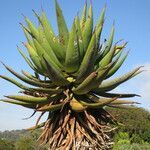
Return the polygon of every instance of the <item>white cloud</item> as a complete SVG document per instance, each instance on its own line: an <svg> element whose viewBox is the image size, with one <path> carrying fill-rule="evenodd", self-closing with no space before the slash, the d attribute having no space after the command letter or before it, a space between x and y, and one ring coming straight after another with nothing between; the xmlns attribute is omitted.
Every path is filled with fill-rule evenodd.
<svg viewBox="0 0 150 150"><path fill-rule="evenodd" d="M128 87L126 88L134 88L132 89L138 93L136 94L139 94L143 97L139 98L140 103L141 101L141 106L145 108L150 110L150 61L149 63L145 63L144 66L143 70L146 70L144 71L140 74L140 75L136 77L132 80L131 81Z"/></svg>
<svg viewBox="0 0 150 150"><path fill-rule="evenodd" d="M132 99L141 103L142 104L138 106L140 106L150 110L150 62L148 63L143 64L144 68L141 69L146 70L139 75L130 80L125 83L121 85L117 88L116 87L115 92L122 93L135 93L141 95L141 97L140 98L136 97ZM137 68L137 65L136 66ZM134 67L135 69L135 66Z"/></svg>
<svg viewBox="0 0 150 150"><path fill-rule="evenodd" d="M150 64L150 63L148 63L144 65L144 69L147 70L142 73L140 78L138 78L138 83L137 84L139 85L140 91L144 99L145 99L149 100L150 103Z"/></svg>

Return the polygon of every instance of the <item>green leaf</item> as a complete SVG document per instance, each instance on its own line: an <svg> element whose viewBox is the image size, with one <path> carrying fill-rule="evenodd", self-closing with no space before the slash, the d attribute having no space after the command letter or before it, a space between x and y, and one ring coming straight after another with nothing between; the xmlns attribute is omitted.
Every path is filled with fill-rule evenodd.
<svg viewBox="0 0 150 150"><path fill-rule="evenodd" d="M113 63L112 63L107 66L108 67L102 68L100 69L95 72L92 72L89 76L84 79L86 80L83 80L81 84L80 84L74 89L73 90L74 93L79 95L86 94L93 89L98 87L99 85L103 80L107 74L110 68L112 67Z"/></svg>
<svg viewBox="0 0 150 150"><path fill-rule="evenodd" d="M36 104L40 103L49 102L49 103L59 98L58 97L58 96L49 97L51 96L47 97L38 97L28 96L14 95L10 95L8 96L4 96L10 99L12 99L23 102L31 103L35 104L33 103L38 103ZM60 99L60 96L59 97Z"/></svg>
<svg viewBox="0 0 150 150"><path fill-rule="evenodd" d="M112 93L98 92L94 92L96 95L104 97L112 98L113 97L125 98L136 97L134 96L139 96L141 95L133 94L126 94L116 93Z"/></svg>
<svg viewBox="0 0 150 150"><path fill-rule="evenodd" d="M91 89L95 80L93 80L97 77L97 73L96 72L92 72L81 84L78 85L80 86L76 86L78 87L72 90L75 94L76 94L80 95L88 93Z"/></svg>
<svg viewBox="0 0 150 150"><path fill-rule="evenodd" d="M59 32L59 36L61 40L61 42L65 45L67 45L69 37L69 33L68 30L64 17L61 9L57 1L58 0L55 0L56 9L57 21Z"/></svg>
<svg viewBox="0 0 150 150"><path fill-rule="evenodd" d="M53 66L55 65L51 63L53 62L50 62L46 56L43 56L44 60L46 64L48 76L49 76L50 80L52 80L52 81L55 85L60 86L68 85L70 82L66 80L66 79L60 69L55 66Z"/></svg>
<svg viewBox="0 0 150 150"><path fill-rule="evenodd" d="M31 37L31 33L30 33L29 29L21 24L22 28L24 32L24 34L29 44L34 48L35 48L33 41Z"/></svg>
<svg viewBox="0 0 150 150"><path fill-rule="evenodd" d="M105 57L105 55L110 51L113 41L115 29L113 24L113 27L112 27L110 35L105 47L103 51L102 49L103 53L101 55L100 59L101 57L101 59Z"/></svg>
<svg viewBox="0 0 150 150"><path fill-rule="evenodd" d="M105 6L102 10L102 12L101 12L99 20L96 26L96 35L97 43L97 47L99 44L101 35L103 27L105 14L106 8Z"/></svg>
<svg viewBox="0 0 150 150"><path fill-rule="evenodd" d="M35 67L34 65L31 61L24 53L18 46L17 48L19 52L27 63L33 70L37 71L36 65Z"/></svg>
<svg viewBox="0 0 150 150"><path fill-rule="evenodd" d="M87 49L92 36L93 26L93 13L92 4L89 9L88 16L88 17L85 23L85 27L83 29L82 36L83 38L84 48L85 52Z"/></svg>
<svg viewBox="0 0 150 150"><path fill-rule="evenodd" d="M94 32L89 45L84 57L81 64L79 69L77 78L76 82L79 83L80 83L94 70L92 70L94 66L95 60L95 56L97 52L96 48L95 50L96 46L96 36L95 32Z"/></svg>
<svg viewBox="0 0 150 150"><path fill-rule="evenodd" d="M22 106L27 108L34 109L36 108L36 104L27 103L25 102L21 102L9 100L0 100L1 101L8 103Z"/></svg>
<svg viewBox="0 0 150 150"><path fill-rule="evenodd" d="M116 73L122 65L126 59L128 55L128 51L126 55L124 55L124 57L118 62L117 62L115 66L109 71L107 77L106 75L106 79L110 77Z"/></svg>
<svg viewBox="0 0 150 150"><path fill-rule="evenodd" d="M104 67L108 65L110 63L111 63L112 60L115 53L115 47L114 45L113 49L110 50L105 56L106 57L102 57L104 58L99 62L99 67Z"/></svg>
<svg viewBox="0 0 150 150"><path fill-rule="evenodd" d="M55 36L53 32L50 24L47 18L45 13L43 11L41 19L41 23L43 27L45 36L50 46L60 62L64 63L65 59L65 48L66 50L65 46L60 43L58 38Z"/></svg>
<svg viewBox="0 0 150 150"><path fill-rule="evenodd" d="M35 49L27 43L23 43L24 45L27 49L29 54L32 61L35 65L39 73L44 73L44 67L43 69L42 64L40 58L37 53Z"/></svg>
<svg viewBox="0 0 150 150"><path fill-rule="evenodd" d="M82 33L80 25L80 20L78 15L75 19L77 34L77 41L79 49L80 55L80 62L81 62L83 58L85 53L84 49L84 45L83 40Z"/></svg>
<svg viewBox="0 0 150 150"><path fill-rule="evenodd" d="M95 109L103 107L109 104L117 99L118 98L113 98L111 99L99 99L99 102L95 103L89 103L82 101L80 101L81 104L88 107L88 108Z"/></svg>
<svg viewBox="0 0 150 150"><path fill-rule="evenodd" d="M114 89L121 84L130 79L135 76L133 75L137 73L138 73L138 72L141 67L139 67L137 68L132 71L117 78L107 81L102 82L102 84L100 84L99 88L95 90L96 92L109 91Z"/></svg>
<svg viewBox="0 0 150 150"><path fill-rule="evenodd" d="M15 85L24 90L32 92L39 92L37 93L42 92L48 94L58 94L62 92L62 89L57 89L43 88L32 88L25 86L17 81L13 79L6 76L4 76L0 75L0 79L1 78L8 81L9 82Z"/></svg>
<svg viewBox="0 0 150 150"><path fill-rule="evenodd" d="M59 104L57 104L48 106L44 106L37 109L37 111L54 111L59 110L63 107L63 103Z"/></svg>
<svg viewBox="0 0 150 150"><path fill-rule="evenodd" d="M66 71L70 73L70 72L74 72L78 70L79 66L79 49L75 48L75 44L77 44L77 37L76 32L75 21L74 21L71 32L69 37L68 48L67 46L66 57L65 63L66 67Z"/></svg>
<svg viewBox="0 0 150 150"><path fill-rule="evenodd" d="M86 0L85 4L83 8L81 19L80 25L82 30L84 29L86 20L87 18L87 0Z"/></svg>
<svg viewBox="0 0 150 150"><path fill-rule="evenodd" d="M30 20L26 17L25 16L25 20L27 24L32 35L35 39L39 40L40 37L39 36L38 30L36 28Z"/></svg>
<svg viewBox="0 0 150 150"><path fill-rule="evenodd" d="M6 69L14 75L19 79L28 84L39 87L50 87L50 84L46 83L42 83L39 81L34 81L23 76L14 71L13 69L3 63L2 63Z"/></svg>

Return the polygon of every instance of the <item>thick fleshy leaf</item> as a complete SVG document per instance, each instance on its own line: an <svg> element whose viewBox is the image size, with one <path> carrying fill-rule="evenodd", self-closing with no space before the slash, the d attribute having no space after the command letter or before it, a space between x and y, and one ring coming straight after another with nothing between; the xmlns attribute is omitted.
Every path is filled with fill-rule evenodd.
<svg viewBox="0 0 150 150"><path fill-rule="evenodd" d="M83 40L82 33L80 25L80 20L78 15L75 19L76 28L77 38L77 45L79 49L80 55L80 62L81 62L83 58L85 53Z"/></svg>
<svg viewBox="0 0 150 150"><path fill-rule="evenodd" d="M71 103L69 103L72 110L76 112L84 112L82 111L86 110L87 107L81 104L80 101L79 101L73 97L70 102Z"/></svg>
<svg viewBox="0 0 150 150"><path fill-rule="evenodd" d="M15 76L19 79L28 84L39 87L48 87L51 86L47 83L42 83L38 81L34 81L23 76L14 71L13 69L3 63L4 67Z"/></svg>
<svg viewBox="0 0 150 150"><path fill-rule="evenodd" d="M63 43L65 45L67 45L69 37L69 33L68 30L64 17L61 9L57 1L58 0L55 0L56 9L57 21L59 32L59 36L62 44Z"/></svg>
<svg viewBox="0 0 150 150"><path fill-rule="evenodd" d="M53 111L60 110L63 106L62 102L61 104L50 105L48 106L39 107L37 110L38 111Z"/></svg>
<svg viewBox="0 0 150 150"><path fill-rule="evenodd" d="M26 71L23 70L21 71L23 75L29 79L36 81L45 82L47 81L43 81L39 79L38 79L33 75ZM51 83L50 80L49 83Z"/></svg>
<svg viewBox="0 0 150 150"><path fill-rule="evenodd" d="M94 81L96 81L93 79L95 79L98 73L94 72L92 73L80 84L79 85L77 88L73 89L73 92L76 94L80 95L88 93L91 89Z"/></svg>
<svg viewBox="0 0 150 150"><path fill-rule="evenodd" d="M45 80L47 79L42 80L35 75L33 75L26 71L23 70L21 71L22 73L25 77L34 81L37 81L41 83L45 83L49 84L49 87L55 87L55 85L49 80Z"/></svg>
<svg viewBox="0 0 150 150"><path fill-rule="evenodd" d="M60 43L58 38L56 37L51 29L51 27L45 13L42 13L42 18L41 20L44 31L45 36L50 45L50 46L55 54L59 60L59 61L64 63L65 59L65 48L66 50L65 46Z"/></svg>
<svg viewBox="0 0 150 150"><path fill-rule="evenodd" d="M110 98L115 97L124 98L128 98L137 96L140 97L140 95L134 94L128 94L116 93L112 93L98 92L94 92L95 94L103 97L107 97Z"/></svg>
<svg viewBox="0 0 150 150"><path fill-rule="evenodd" d="M99 20L96 26L96 35L97 43L97 47L99 44L101 35L103 27L105 14L106 8L105 6L102 10L102 12L101 12Z"/></svg>
<svg viewBox="0 0 150 150"><path fill-rule="evenodd" d="M35 49L27 43L23 43L24 45L27 49L29 54L32 61L35 65L37 68L37 69L40 73L44 73L45 72L43 67L42 66L41 60L37 53Z"/></svg>
<svg viewBox="0 0 150 150"><path fill-rule="evenodd" d="M123 51L123 48L124 50L128 42L126 42L121 45L116 45L116 49L114 57L115 56L117 55L121 52L119 51Z"/></svg>
<svg viewBox="0 0 150 150"><path fill-rule="evenodd" d="M87 50L80 66L78 73L76 82L79 83L83 81L92 71L94 66L95 61L95 57L96 53L97 52L95 48L96 48L96 35L94 32L93 35Z"/></svg>
<svg viewBox="0 0 150 150"><path fill-rule="evenodd" d="M85 2L85 4L83 8L81 19L80 25L82 30L84 29L86 20L87 18L87 0Z"/></svg>
<svg viewBox="0 0 150 150"><path fill-rule="evenodd" d="M66 71L69 72L74 72L78 70L79 66L79 49L75 48L75 47L77 43L76 40L77 42L77 37L76 30L75 21L74 21L71 32L69 38L68 45L66 53L66 61L65 59Z"/></svg>
<svg viewBox="0 0 150 150"><path fill-rule="evenodd" d="M82 35L83 37L84 48L85 52L87 49L92 36L93 26L93 13L92 4L89 9L88 16L88 17L85 23L85 27L83 29Z"/></svg>
<svg viewBox="0 0 150 150"><path fill-rule="evenodd" d="M23 102L16 101L8 100L0 100L1 101L8 103L22 106L27 108L34 109L36 108L36 104L34 104Z"/></svg>
<svg viewBox="0 0 150 150"><path fill-rule="evenodd" d="M32 88L25 86L17 81L11 78L4 76L0 75L0 79L1 78L8 81L9 82L10 82L15 85L24 90L34 92L41 92L49 94L57 94L62 92L62 89L58 89L44 88Z"/></svg>
<svg viewBox="0 0 150 150"><path fill-rule="evenodd" d="M15 80L6 76L0 75L0 79L1 78L8 81L9 82L10 82L15 85L22 89L27 90L28 90L28 88L22 84Z"/></svg>
<svg viewBox="0 0 150 150"><path fill-rule="evenodd" d="M63 92L63 90L62 89L54 88L56 89L50 88L29 88L28 91L40 93L51 94L51 95L54 94L59 94Z"/></svg>
<svg viewBox="0 0 150 150"><path fill-rule="evenodd" d="M103 67L102 68L106 66L110 63L111 63L112 60L115 53L115 46L104 56L106 57L102 57L104 58L99 62L99 67Z"/></svg>
<svg viewBox="0 0 150 150"><path fill-rule="evenodd" d="M24 32L24 34L29 44L34 48L35 48L33 41L31 37L32 37L31 34L31 33L28 28L21 24L22 28Z"/></svg>
<svg viewBox="0 0 150 150"><path fill-rule="evenodd" d="M8 96L4 96L10 99L12 99L23 102L31 103L35 104L33 103L38 103L36 104L40 103L51 102L59 98L58 97L58 96L49 97L51 96L47 97L40 97L28 96L14 95L10 95Z"/></svg>
<svg viewBox="0 0 150 150"><path fill-rule="evenodd" d="M110 99L99 99L99 102L95 103L89 103L82 101L80 101L81 104L85 106L87 106L87 108L95 109L103 107L109 104L117 99L118 98L114 98Z"/></svg>
<svg viewBox="0 0 150 150"><path fill-rule="evenodd" d="M35 67L34 65L31 61L24 53L18 46L17 48L19 52L27 63L33 70L37 71L36 65Z"/></svg>
<svg viewBox="0 0 150 150"><path fill-rule="evenodd" d="M106 46L105 46L103 51L102 49L103 53L101 55L100 59L99 57L100 60L105 57L105 56L110 50L112 46L113 42L114 35L115 29L114 24L113 27L112 27L110 35L108 41L106 41Z"/></svg>
<svg viewBox="0 0 150 150"><path fill-rule="evenodd" d="M122 59L119 59L121 60L117 62L115 66L111 69L110 70L108 73L108 76L107 74L106 79L110 77L116 73L122 65L126 59L128 55L128 51L127 54L122 57Z"/></svg>
<svg viewBox="0 0 150 150"><path fill-rule="evenodd" d="M45 38L42 42L38 42L35 38L33 41L34 41L34 44L37 51L41 57L45 54L47 55L48 58L49 56L49 60L50 58L53 62L54 63L59 67L63 69L63 67L61 63L60 63L52 49L49 44L47 40Z"/></svg>
<svg viewBox="0 0 150 150"><path fill-rule="evenodd" d="M36 48L37 53L41 61L42 66L46 72L47 68L45 62L43 59L43 56L46 56L51 63L55 65L53 66L57 66L58 69L58 67L54 61L53 62L53 57L50 56L52 55L48 55L45 50L35 38L34 40L34 44Z"/></svg>
<svg viewBox="0 0 150 150"><path fill-rule="evenodd" d="M7 98L19 101L23 102L32 103L41 103L49 101L48 100L48 98L46 97L40 97L26 96L14 95L10 95L8 96L4 96Z"/></svg>
<svg viewBox="0 0 150 150"><path fill-rule="evenodd" d="M51 34L51 36L54 36L54 32L50 23L47 17L45 12L43 10L41 17L39 17L41 18L37 17L39 21L42 25L44 29L47 33L47 34Z"/></svg>
<svg viewBox="0 0 150 150"><path fill-rule="evenodd" d="M117 100L112 102L108 105L118 105L131 104L140 104L140 103L128 100Z"/></svg>
<svg viewBox="0 0 150 150"><path fill-rule="evenodd" d="M37 29L30 20L26 17L25 16L25 20L32 35L32 37L33 35L35 39L39 40L40 37L39 36L38 30Z"/></svg>
<svg viewBox="0 0 150 150"><path fill-rule="evenodd" d="M62 86L68 85L70 82L66 80L66 79L60 69L55 66L48 60L46 56L44 56L44 60L46 64L47 70L48 75L49 77L55 85Z"/></svg>
<svg viewBox="0 0 150 150"><path fill-rule="evenodd" d="M101 84L100 84L99 88L94 91L99 92L106 91L104 92L109 91L115 89L116 87L128 80L132 78L132 76L138 72L141 67L139 67L137 68L132 71L117 78L107 81L105 81Z"/></svg>

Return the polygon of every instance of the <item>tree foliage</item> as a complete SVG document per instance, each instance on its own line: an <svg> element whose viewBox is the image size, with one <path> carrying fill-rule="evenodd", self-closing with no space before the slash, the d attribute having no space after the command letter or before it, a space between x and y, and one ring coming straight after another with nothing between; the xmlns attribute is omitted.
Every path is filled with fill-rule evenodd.
<svg viewBox="0 0 150 150"><path fill-rule="evenodd" d="M14 146L13 142L5 139L0 139L0 150L15 150L15 146Z"/></svg>
<svg viewBox="0 0 150 150"><path fill-rule="evenodd" d="M126 132L118 132L120 133L116 134L114 138L115 142L113 149L114 150L149 150L150 148L150 143L149 143L142 141L136 134L135 136L133 135L135 139L140 140L140 143L138 143L134 141L134 143L132 143L133 141L132 142L133 136L131 139L128 133Z"/></svg>
<svg viewBox="0 0 150 150"><path fill-rule="evenodd" d="M1 138L0 141L0 150L47 150L47 147L45 146L41 146L37 141L37 139L39 135L42 132L39 130L35 131L31 133L32 132L25 132L24 130L18 131L19 130L15 131L9 131L1 132L0 137ZM16 139L12 138L13 137L17 137ZM9 134L11 138L9 140ZM3 135L3 139L2 137ZM13 135L14 133L14 136Z"/></svg>
<svg viewBox="0 0 150 150"><path fill-rule="evenodd" d="M118 122L124 124L118 129L129 133L129 135L131 138L134 134L134 138L140 138L144 141L146 142L150 142L150 113L149 111L142 108L133 107L132 109L127 109L129 110L123 109L110 109L109 107L109 110L117 120ZM133 141L137 141L135 140L133 139Z"/></svg>

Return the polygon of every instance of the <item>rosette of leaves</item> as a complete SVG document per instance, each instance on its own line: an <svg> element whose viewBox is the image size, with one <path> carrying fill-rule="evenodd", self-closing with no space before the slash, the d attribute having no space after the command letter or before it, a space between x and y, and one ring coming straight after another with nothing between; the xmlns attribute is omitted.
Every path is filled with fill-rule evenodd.
<svg viewBox="0 0 150 150"><path fill-rule="evenodd" d="M119 44L117 43L113 45L114 33L115 29L113 25L108 39L104 42L100 42L101 35L104 23L105 13L105 7L103 8L98 21L94 28L93 21L93 9L91 4L87 9L87 2L85 5L81 17L77 16L75 17L70 30L68 29L61 9L56 0L55 3L58 28L58 35L56 35L44 11L39 15L34 11L33 11L39 23L37 28L26 16L25 19L27 26L21 25L26 37L27 41L23 43L26 48L29 55L28 56L18 47L19 52L27 63L32 69L34 73L29 73L23 70L21 75L8 66L3 64L7 70L20 80L21 82L6 76L0 75L0 78L4 79L17 86L22 90L20 95L10 95L5 97L8 99L2 99L1 101L25 107L34 110L34 115L37 111L42 113L37 120L36 125L29 130L33 130L41 127L44 130L39 139L42 143L49 143L50 149L68 149L91 149L109 149L111 145L111 139L108 135L113 129L109 124L117 124L117 121L105 109L105 107L125 108L129 105L137 102L120 99L123 98L131 98L129 97L139 96L135 94L123 94L110 92L121 84L134 77L141 72L140 67L137 68L123 75L116 78L110 79L119 69L127 57L128 53L122 53L127 43ZM40 119L46 112L48 116L47 119L41 123ZM29 86L24 85L22 81L28 85Z"/></svg>

